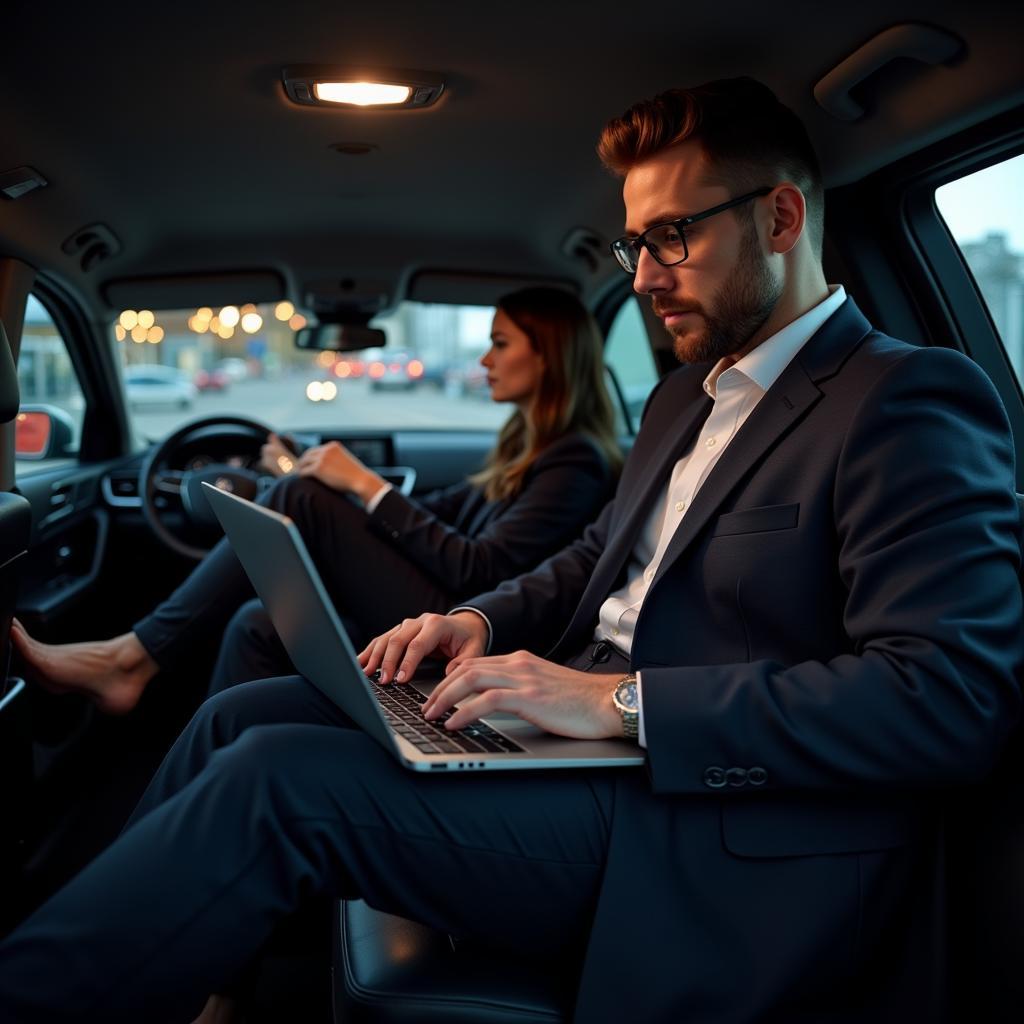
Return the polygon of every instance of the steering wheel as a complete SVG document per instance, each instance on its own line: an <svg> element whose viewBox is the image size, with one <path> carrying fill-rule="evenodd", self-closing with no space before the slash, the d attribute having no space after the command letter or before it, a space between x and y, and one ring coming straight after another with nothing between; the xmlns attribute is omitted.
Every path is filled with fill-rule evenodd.
<svg viewBox="0 0 1024 1024"><path fill-rule="evenodd" d="M138 487L143 515L157 538L173 551L198 562L210 550L185 541L170 530L161 518L156 502L157 494L180 496L181 506L187 524L211 532L221 528L202 488L203 481L252 501L273 482L274 476L248 469L222 464L213 464L198 470L172 470L164 467L183 442L192 435L215 428L232 427L244 434L249 434L262 445L271 429L258 421L242 417L225 415L206 417L186 424L168 436L148 453L141 467Z"/></svg>

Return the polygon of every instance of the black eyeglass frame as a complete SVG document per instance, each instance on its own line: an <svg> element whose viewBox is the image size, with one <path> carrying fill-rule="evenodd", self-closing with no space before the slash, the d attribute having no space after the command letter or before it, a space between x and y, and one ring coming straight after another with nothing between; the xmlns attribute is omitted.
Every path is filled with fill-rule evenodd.
<svg viewBox="0 0 1024 1024"><path fill-rule="evenodd" d="M754 199L764 197L772 192L773 187L763 187L698 213L672 221L661 222L650 227L638 236L623 236L611 242L609 249L619 265L625 272L633 275L637 272L641 248L645 248L660 265L668 267L678 265L686 261L689 255L684 229L698 222ZM680 259L669 262L665 262L648 242L646 236L651 232L666 227L673 227L679 232L684 254ZM629 254L635 264L633 270L628 267L623 257Z"/></svg>

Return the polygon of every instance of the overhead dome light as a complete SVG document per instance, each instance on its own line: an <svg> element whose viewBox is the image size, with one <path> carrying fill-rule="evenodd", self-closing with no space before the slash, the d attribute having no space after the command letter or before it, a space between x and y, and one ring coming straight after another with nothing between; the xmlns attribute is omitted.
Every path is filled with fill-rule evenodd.
<svg viewBox="0 0 1024 1024"><path fill-rule="evenodd" d="M314 84L314 96L322 101L363 106L388 106L406 103L412 94L412 87L405 85L381 84L370 82L319 82Z"/></svg>
<svg viewBox="0 0 1024 1024"><path fill-rule="evenodd" d="M422 108L434 104L444 91L444 81L438 76L427 72L379 69L308 66L284 68L283 79L286 93L293 102L302 105L368 107L395 109Z"/></svg>

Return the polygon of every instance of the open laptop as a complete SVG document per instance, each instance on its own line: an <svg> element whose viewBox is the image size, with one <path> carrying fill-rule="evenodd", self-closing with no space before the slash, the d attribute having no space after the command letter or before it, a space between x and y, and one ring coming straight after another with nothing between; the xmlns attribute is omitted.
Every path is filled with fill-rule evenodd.
<svg viewBox="0 0 1024 1024"><path fill-rule="evenodd" d="M616 767L643 764L643 753L628 740L578 740L555 736L512 716L495 715L454 733L444 729L442 719L426 722L420 707L435 684L420 680L382 687L367 677L294 523L286 516L204 483L209 501L298 671L406 766L414 770L545 769L549 768Z"/></svg>

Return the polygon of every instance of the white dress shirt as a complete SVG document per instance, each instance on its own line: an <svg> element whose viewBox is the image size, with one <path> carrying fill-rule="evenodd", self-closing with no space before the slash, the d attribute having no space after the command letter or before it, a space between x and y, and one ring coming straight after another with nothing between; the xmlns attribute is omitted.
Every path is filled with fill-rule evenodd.
<svg viewBox="0 0 1024 1024"><path fill-rule="evenodd" d="M625 585L610 595L601 606L595 639L609 641L621 652L629 657L639 610L671 540L700 487L762 397L804 345L847 298L843 286L830 286L827 298L736 361L726 357L717 362L702 384L714 405L697 438L674 466L663 499L655 506L631 553ZM638 674L639 720L639 743L646 746L640 674Z"/></svg>

